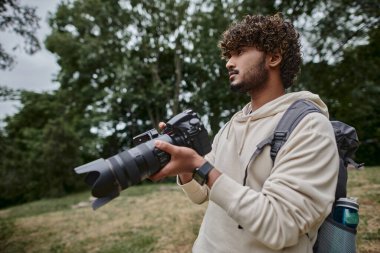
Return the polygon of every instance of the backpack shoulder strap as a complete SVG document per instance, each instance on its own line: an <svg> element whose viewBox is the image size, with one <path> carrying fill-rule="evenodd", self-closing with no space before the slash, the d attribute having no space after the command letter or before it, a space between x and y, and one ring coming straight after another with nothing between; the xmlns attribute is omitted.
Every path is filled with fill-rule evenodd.
<svg viewBox="0 0 380 253"><path fill-rule="evenodd" d="M286 141L294 129L297 125L308 113L315 112L321 112L314 104L306 100L302 99L296 101L289 107L280 120L274 131L272 135L266 138L257 145L257 149L252 155L245 169L245 174L243 182L243 185L246 185L246 182L248 174L248 168L250 163L254 161L256 157L260 155L265 146L270 145L271 149L270 153L273 163L274 163L276 157L278 152Z"/></svg>
<svg viewBox="0 0 380 253"><path fill-rule="evenodd" d="M274 163L276 157L279 151L286 141L292 132L301 120L308 114L314 112L321 112L312 102L302 99L294 102L286 111L279 122L274 131L270 154L273 162Z"/></svg>

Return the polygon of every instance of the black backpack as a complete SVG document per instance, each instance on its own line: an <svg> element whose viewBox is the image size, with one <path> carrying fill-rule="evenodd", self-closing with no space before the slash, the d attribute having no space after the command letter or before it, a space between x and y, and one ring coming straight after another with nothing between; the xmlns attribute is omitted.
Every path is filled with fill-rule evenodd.
<svg viewBox="0 0 380 253"><path fill-rule="evenodd" d="M301 99L293 103L286 111L273 132L273 135L259 143L256 150L252 155L245 171L245 175L243 184L246 184L248 169L249 164L258 156L267 145L271 146L270 156L271 156L273 163L279 151L286 141L294 129L303 118L308 114L314 112L321 112L312 102ZM350 164L357 168L363 166L363 164L358 164L352 159L359 146L358 136L354 128L340 121L331 121L334 131L340 159L339 171L335 197L336 202L340 198L347 197L347 165ZM355 241L356 229L349 228L335 222L330 214L326 219L319 230L317 240L313 248L314 252L328 253L333 247L335 252L355 252L356 246ZM334 204L331 211L334 211L335 203Z"/></svg>

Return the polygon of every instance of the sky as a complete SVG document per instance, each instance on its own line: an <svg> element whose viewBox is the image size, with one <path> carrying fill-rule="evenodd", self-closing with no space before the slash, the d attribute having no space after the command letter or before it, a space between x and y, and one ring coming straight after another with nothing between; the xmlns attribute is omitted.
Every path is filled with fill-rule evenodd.
<svg viewBox="0 0 380 253"><path fill-rule="evenodd" d="M9 32L0 32L0 42L8 53L11 53L15 58L15 66L10 70L0 70L0 84L15 89L25 89L38 92L54 90L58 88L58 83L53 82L55 75L58 74L59 66L57 63L57 58L44 47L44 40L51 30L47 22L48 14L50 12L54 13L60 0L20 0L21 5L25 5L37 7L36 11L38 16L41 18L40 23L40 27L37 32L37 36L43 49L32 55L28 55L22 50L24 42L22 38ZM8 101L6 102L0 102L0 120L4 118L7 115L12 115L18 111L19 103L15 101ZM18 50L12 52L12 48L17 45L20 46Z"/></svg>

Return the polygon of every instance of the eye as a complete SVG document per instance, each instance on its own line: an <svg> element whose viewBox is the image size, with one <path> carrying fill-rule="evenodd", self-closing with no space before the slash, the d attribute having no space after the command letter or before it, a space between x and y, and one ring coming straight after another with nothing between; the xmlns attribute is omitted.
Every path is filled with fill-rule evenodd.
<svg viewBox="0 0 380 253"><path fill-rule="evenodd" d="M240 56L241 55L244 53L244 49L242 48L236 50L236 55Z"/></svg>

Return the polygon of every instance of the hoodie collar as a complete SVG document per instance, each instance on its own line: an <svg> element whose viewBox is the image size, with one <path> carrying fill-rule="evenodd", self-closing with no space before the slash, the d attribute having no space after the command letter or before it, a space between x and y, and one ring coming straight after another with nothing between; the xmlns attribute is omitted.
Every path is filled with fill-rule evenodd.
<svg viewBox="0 0 380 253"><path fill-rule="evenodd" d="M302 91L298 92L294 92L285 94L267 103L256 110L252 111L251 107L251 103L249 103L240 111L235 114L231 119L228 127L227 136L228 140L229 135L232 125L237 124L245 124L243 135L243 140L239 149L239 153L240 155L245 144L247 132L248 133L250 122L263 118L273 116L279 113L283 112L294 102L301 99L305 99L310 101L318 107L323 114L327 117L329 117L327 107L323 101L321 100L319 96L308 91Z"/></svg>
<svg viewBox="0 0 380 253"><path fill-rule="evenodd" d="M233 118L237 121L240 122L257 120L258 119L276 115L277 114L284 111L294 102L301 99L305 99L310 101L314 103L321 111L324 115L328 117L328 112L327 107L323 101L321 100L319 96L308 91L301 91L299 92L294 92L285 94L267 103L256 110L252 111L251 108L251 103L246 104L243 109L235 114Z"/></svg>

